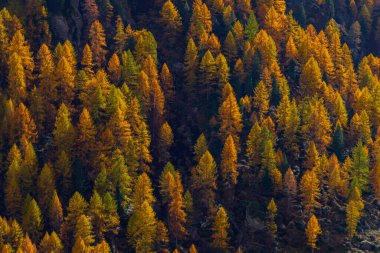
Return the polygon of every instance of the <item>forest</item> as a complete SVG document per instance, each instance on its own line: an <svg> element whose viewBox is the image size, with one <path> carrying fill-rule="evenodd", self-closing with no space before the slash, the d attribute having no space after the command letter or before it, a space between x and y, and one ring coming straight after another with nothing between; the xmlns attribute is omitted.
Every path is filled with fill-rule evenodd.
<svg viewBox="0 0 380 253"><path fill-rule="evenodd" d="M22 0L1 0L0 5L0 253L118 253L285 252L380 252L380 49L380 0Z"/></svg>

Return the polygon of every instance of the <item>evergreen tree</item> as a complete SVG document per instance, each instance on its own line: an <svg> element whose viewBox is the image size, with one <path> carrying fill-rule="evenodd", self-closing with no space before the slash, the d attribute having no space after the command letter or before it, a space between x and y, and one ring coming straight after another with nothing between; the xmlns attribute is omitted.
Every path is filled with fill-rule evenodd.
<svg viewBox="0 0 380 253"><path fill-rule="evenodd" d="M38 177L37 182L37 190L38 202L42 208L43 214L47 217L49 212L49 207L51 206L54 193L55 189L55 185L53 173L51 168L49 164L45 164Z"/></svg>
<svg viewBox="0 0 380 253"><path fill-rule="evenodd" d="M144 201L141 206L141 207L134 210L129 220L128 224L127 233L129 242L136 252L152 252L153 243L157 232L157 221L154 212L148 201Z"/></svg>
<svg viewBox="0 0 380 253"><path fill-rule="evenodd" d="M77 149L77 154L85 164L90 164L92 160L92 154L95 150L96 144L95 139L97 131L94 125L90 114L86 107L85 107L80 115L79 120L79 122L77 128L77 132L78 136L76 141Z"/></svg>
<svg viewBox="0 0 380 253"><path fill-rule="evenodd" d="M81 62L81 66L82 65L87 76L87 77L91 77L94 75L93 66L93 56L92 51L89 45L87 44L86 44L83 50L83 54Z"/></svg>
<svg viewBox="0 0 380 253"><path fill-rule="evenodd" d="M245 29L245 36L251 41L253 41L259 29L255 14L252 12L249 17L247 21L247 23Z"/></svg>
<svg viewBox="0 0 380 253"><path fill-rule="evenodd" d="M191 101L194 99L196 90L195 91L197 79L198 59L198 50L192 38L190 38L188 42L185 55L184 66L184 71L186 86L186 92L188 96L189 101Z"/></svg>
<svg viewBox="0 0 380 253"><path fill-rule="evenodd" d="M18 55L17 51L10 56L8 64L9 68L8 80L9 86L9 96L17 103L24 100L26 98L27 94L27 86L24 68L22 64L22 58Z"/></svg>
<svg viewBox="0 0 380 253"><path fill-rule="evenodd" d="M70 117L70 113L68 109L65 104L61 104L61 105L58 111L57 118L56 116L55 128L53 132L55 147L56 145L58 151L63 151L67 153L65 154L69 154L71 153L74 142L75 134L75 130L71 122Z"/></svg>
<svg viewBox="0 0 380 253"><path fill-rule="evenodd" d="M203 155L208 149L208 146L206 138L204 134L202 132L201 135L198 137L194 146L194 152L193 150L194 156L194 160L195 162L199 162L200 159Z"/></svg>
<svg viewBox="0 0 380 253"><path fill-rule="evenodd" d="M212 228L212 232L213 232L211 236L212 240L211 245L213 248L225 250L229 247L229 241L228 230L230 226L228 219L227 213L223 207L220 207L215 216Z"/></svg>
<svg viewBox="0 0 380 253"><path fill-rule="evenodd" d="M76 223L75 230L75 238L81 238L86 246L90 246L93 242L94 244L94 238L92 230L93 228L91 221L86 215L82 214L78 219Z"/></svg>
<svg viewBox="0 0 380 253"><path fill-rule="evenodd" d="M223 179L224 182L231 186L237 184L237 178L239 173L237 170L237 153L234 141L231 135L230 134L227 138L223 148L222 155L221 166L220 164L221 170L221 175Z"/></svg>
<svg viewBox="0 0 380 253"><path fill-rule="evenodd" d="M368 180L369 172L369 165L368 150L360 141L357 146L352 149L352 161L353 161L352 165L351 178L356 178L358 181L358 186L359 190L363 190L367 189Z"/></svg>
<svg viewBox="0 0 380 253"><path fill-rule="evenodd" d="M219 134L223 143L230 134L233 138L236 146L239 146L239 135L243 127L241 121L242 116L234 94L230 94L225 101L224 100L219 108L219 113L220 125Z"/></svg>
<svg viewBox="0 0 380 253"><path fill-rule="evenodd" d="M276 239L277 235L277 226L275 220L277 213L277 206L273 198L272 198L267 207L267 220L268 218L267 224L267 228L269 232L273 239Z"/></svg>
<svg viewBox="0 0 380 253"><path fill-rule="evenodd" d="M187 234L185 226L186 218L186 214L184 210L185 205L183 201L183 188L181 180L181 176L178 171L174 176L173 181L173 186L169 191L170 198L171 200L169 204L168 214L169 220L169 226L168 226L170 233L177 243L177 239L185 239Z"/></svg>
<svg viewBox="0 0 380 253"><path fill-rule="evenodd" d="M63 221L63 214L62 205L56 191L54 191L54 192L51 203L49 217L49 222L53 229L58 232Z"/></svg>
<svg viewBox="0 0 380 253"><path fill-rule="evenodd" d="M95 20L91 25L91 27L89 33L89 38L90 42L91 50L93 54L93 59L94 65L98 67L99 69L105 62L105 56L107 52L106 47L107 46L104 33L104 30L101 24L98 20Z"/></svg>
<svg viewBox="0 0 380 253"><path fill-rule="evenodd" d="M29 234L32 240L38 242L42 234L43 227L42 220L41 212L39 207L37 203L33 198L29 203L26 211L22 219L23 221L22 226L25 231Z"/></svg>
<svg viewBox="0 0 380 253"><path fill-rule="evenodd" d="M182 19L178 11L175 6L172 2L171 0L167 0L163 6L162 7L160 12L162 25L163 25L163 29L165 30L169 41L169 43L173 43L178 35L182 30Z"/></svg>
<svg viewBox="0 0 380 253"><path fill-rule="evenodd" d="M305 212L308 213L312 213L315 207L319 205L318 199L319 197L320 187L320 183L318 178L314 170L309 170L305 172L305 173L302 177L300 187L301 196L303 200L302 201L303 204L305 208Z"/></svg>
<svg viewBox="0 0 380 253"><path fill-rule="evenodd" d="M110 59L108 63L107 69L109 73L111 82L117 84L119 81L121 73L121 70L120 61L118 56L115 52Z"/></svg>
<svg viewBox="0 0 380 253"><path fill-rule="evenodd" d="M312 215L307 224L305 231L307 238L307 245L309 245L313 250L316 248L316 244L318 237L322 232L318 221L314 214Z"/></svg>
<svg viewBox="0 0 380 253"><path fill-rule="evenodd" d="M212 213L213 209L213 203L215 196L215 191L217 187L216 182L216 164L210 152L207 150L202 156L198 164L192 171L192 188L200 195L198 200L201 206L208 208L209 213Z"/></svg>

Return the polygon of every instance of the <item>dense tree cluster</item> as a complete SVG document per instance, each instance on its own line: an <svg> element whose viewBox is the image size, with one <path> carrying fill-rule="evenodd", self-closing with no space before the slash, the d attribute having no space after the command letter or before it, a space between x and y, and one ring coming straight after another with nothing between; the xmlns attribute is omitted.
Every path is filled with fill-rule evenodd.
<svg viewBox="0 0 380 253"><path fill-rule="evenodd" d="M284 0L235 0L153 1L149 15L136 15L134 21L127 20L118 1L82 0L83 35L78 43L53 37L49 28L49 4L39 0L10 0L0 12L0 147L1 151L0 186L0 252L139 252L252 252L279 247L286 251L325 248L318 240L327 230L340 243L356 236L362 218L380 198L380 58L368 52L370 38L380 44L380 18L376 16L374 1L310 1L328 17L325 24L309 24L314 14L306 15L307 3L291 9ZM330 224L343 221L345 232ZM343 8L348 17L337 13Z"/></svg>

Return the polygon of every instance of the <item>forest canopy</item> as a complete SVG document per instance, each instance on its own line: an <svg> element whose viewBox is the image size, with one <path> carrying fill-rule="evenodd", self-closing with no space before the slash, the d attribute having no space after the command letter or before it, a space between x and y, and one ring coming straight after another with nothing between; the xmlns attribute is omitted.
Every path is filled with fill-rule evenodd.
<svg viewBox="0 0 380 253"><path fill-rule="evenodd" d="M182 252L380 252L380 244L380 2L372 0L151 0L147 1L131 0L9 0L0 2L0 253L41 253Z"/></svg>

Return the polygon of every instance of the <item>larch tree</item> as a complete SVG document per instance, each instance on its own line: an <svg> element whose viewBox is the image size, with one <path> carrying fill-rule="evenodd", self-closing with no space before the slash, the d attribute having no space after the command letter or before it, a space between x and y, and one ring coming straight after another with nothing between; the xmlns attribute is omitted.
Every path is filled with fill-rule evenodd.
<svg viewBox="0 0 380 253"><path fill-rule="evenodd" d="M57 188L62 190L62 193L65 198L68 198L71 193L72 181L72 163L69 156L65 151L62 151L58 153L58 155L57 160L55 164L55 175L57 184Z"/></svg>
<svg viewBox="0 0 380 253"><path fill-rule="evenodd" d="M13 36L10 42L8 50L8 53L11 57L14 53L18 54L21 59L21 63L25 71L25 78L30 81L33 80L33 70L34 72L35 65L30 47L23 34L19 29Z"/></svg>
<svg viewBox="0 0 380 253"><path fill-rule="evenodd" d="M259 118L261 122L265 117L265 116L269 109L269 100L270 94L269 94L267 89L266 86L263 81L260 81L258 85L256 87L254 91L253 105L254 107L258 112Z"/></svg>
<svg viewBox="0 0 380 253"><path fill-rule="evenodd" d="M78 222L79 218L87 212L88 208L88 204L81 194L79 192L75 192L73 196L70 198L69 203L67 209L67 216L65 217L64 226L63 225L61 229L65 229L66 230L67 236L72 236L75 231L77 222ZM61 233L63 233L62 230Z"/></svg>
<svg viewBox="0 0 380 253"><path fill-rule="evenodd" d="M211 14L206 4L201 1L196 1L195 3L194 1L192 15L190 19L190 23L189 32L190 36L194 38L199 38L202 31L203 29L206 33L210 33L212 30L212 25Z"/></svg>
<svg viewBox="0 0 380 253"><path fill-rule="evenodd" d="M318 199L319 199L320 187L320 183L318 178L314 170L307 170L302 177L300 185L300 189L302 200L303 205L305 209L305 213L311 213L313 212L315 207L320 205L319 204Z"/></svg>
<svg viewBox="0 0 380 253"><path fill-rule="evenodd" d="M175 185L175 177L177 172L174 167L172 163L168 162L163 169L161 173L159 181L160 185L159 184L160 189L160 193L162 198L162 202L165 203L169 203L171 198L170 195L171 190L172 190Z"/></svg>
<svg viewBox="0 0 380 253"><path fill-rule="evenodd" d="M186 214L184 210L185 204L183 200L183 188L181 180L181 176L179 172L174 174L173 186L169 191L169 195L171 200L168 209L169 225L168 227L171 234L175 240L176 243L178 239L182 240L185 239L187 235L187 231L185 227L186 218Z"/></svg>
<svg viewBox="0 0 380 253"><path fill-rule="evenodd" d="M217 86L217 74L216 63L214 58L211 52L208 50L204 55L200 63L199 68L199 81L203 83L203 87L199 92L203 95L205 95L206 99L204 100L208 101L210 96L210 95L214 94L215 90Z"/></svg>
<svg viewBox="0 0 380 253"><path fill-rule="evenodd" d="M168 123L169 122L165 122L161 127L159 133L159 138L158 147L160 155L159 158L160 161L167 162L170 157L170 148L172 145L174 141L174 138L173 134L172 129Z"/></svg>
<svg viewBox="0 0 380 253"><path fill-rule="evenodd" d="M330 120L329 115L322 99L314 99L311 103L307 105L309 107L308 111L304 114L302 130L308 139L315 142L317 148L320 152L324 152L331 141L331 136L332 128Z"/></svg>
<svg viewBox="0 0 380 253"><path fill-rule="evenodd" d="M37 197L39 205L40 205L44 215L47 217L49 212L49 206L50 208L52 202L52 198L54 194L55 188L55 184L54 179L53 172L49 163L46 163L40 173L37 180Z"/></svg>
<svg viewBox="0 0 380 253"><path fill-rule="evenodd" d="M100 68L105 62L105 56L107 52L106 48L107 46L105 38L104 30L99 20L95 20L91 25L89 36L90 44L93 55L93 61L96 67Z"/></svg>
<svg viewBox="0 0 380 253"><path fill-rule="evenodd" d="M283 181L283 190L287 197L289 198L293 198L296 196L297 192L297 182L294 174L291 168L288 168L288 169L285 174Z"/></svg>
<svg viewBox="0 0 380 253"><path fill-rule="evenodd" d="M128 144L132 139L132 135L130 123L125 119L125 115L123 111L119 108L117 108L115 113L110 119L108 123L108 125L112 132L115 137L116 143L119 148L124 152L126 152L128 148Z"/></svg>
<svg viewBox="0 0 380 253"><path fill-rule="evenodd" d="M277 214L277 206L273 198L272 198L267 207L267 228L269 233L273 239L276 239L277 237L277 225L275 221Z"/></svg>
<svg viewBox="0 0 380 253"><path fill-rule="evenodd" d="M237 152L234 141L231 135L229 135L226 140L222 151L220 168L221 170L221 175L224 182L230 186L236 185L237 183L237 178L239 173L237 170Z"/></svg>
<svg viewBox="0 0 380 253"><path fill-rule="evenodd" d="M322 233L318 220L314 214L313 214L309 220L306 227L305 232L307 239L307 245L309 245L312 249L313 250L317 248L316 244L318 239L318 236Z"/></svg>
<svg viewBox="0 0 380 253"><path fill-rule="evenodd" d="M6 174L5 198L5 203L7 208L7 212L11 217L15 217L19 218L21 213L20 214L22 203L22 196L20 187L19 182L20 184L20 172L21 170L19 161L17 159L13 159L10 165Z"/></svg>
<svg viewBox="0 0 380 253"><path fill-rule="evenodd" d="M62 103L60 107L59 108L55 123L55 128L53 132L54 138L54 143L57 148L58 152L64 151L67 154L71 154L72 149L74 144L75 134L75 129L71 122L70 115L70 113L68 109L65 104Z"/></svg>
<svg viewBox="0 0 380 253"><path fill-rule="evenodd" d="M224 142L230 134L233 138L236 146L239 147L239 135L243 127L242 122L242 116L236 98L234 94L230 94L225 101L224 100L219 108L219 112L220 126L219 132L222 142Z"/></svg>
<svg viewBox="0 0 380 253"><path fill-rule="evenodd" d="M254 167L259 165L261 161L260 160L260 149L261 139L260 137L262 129L258 123L257 121L252 127L248 135L247 141L246 144L247 148L246 149L246 154L248 158L248 165Z"/></svg>
<svg viewBox="0 0 380 253"><path fill-rule="evenodd" d="M42 220L41 212L39 207L37 203L33 198L29 203L26 211L22 219L23 221L22 225L23 229L27 232L33 241L39 241L42 234L43 227Z"/></svg>
<svg viewBox="0 0 380 253"><path fill-rule="evenodd" d="M118 15L116 19L115 35L113 39L114 40L114 44L115 52L120 56L123 52L127 40L127 36L124 28L124 24L122 19L120 15Z"/></svg>
<svg viewBox="0 0 380 253"><path fill-rule="evenodd" d="M307 150L306 151L306 156L303 162L303 167L306 169L312 169L315 167L319 166L320 160L320 156L318 151L314 142L311 142Z"/></svg>
<svg viewBox="0 0 380 253"><path fill-rule="evenodd" d="M77 238L82 238L86 246L89 246L93 244L95 240L94 241L93 228L92 223L89 217L83 214L78 218L78 219L75 226L75 230L74 237Z"/></svg>
<svg viewBox="0 0 380 253"><path fill-rule="evenodd" d="M186 87L185 89L188 96L188 100L191 101L194 99L196 90L197 75L198 63L199 59L198 58L198 51L197 47L192 38L190 38L188 42L185 55L184 66L184 73L185 77Z"/></svg>
<svg viewBox="0 0 380 253"><path fill-rule="evenodd" d="M364 204L362 200L360 190L356 187L355 187L352 192L347 205L346 208L346 220L348 236L351 240L357 233L356 229L362 215L362 211L364 207Z"/></svg>
<svg viewBox="0 0 380 253"><path fill-rule="evenodd" d="M366 190L367 188L369 173L369 163L368 150L366 146L361 142L359 142L356 147L355 146L352 150L352 169L350 174L352 179L356 178L358 182L358 186L359 190Z"/></svg>
<svg viewBox="0 0 380 253"><path fill-rule="evenodd" d="M238 53L237 47L236 43L235 38L232 32L230 31L227 35L225 41L224 40L223 52L227 59L229 63L230 64L235 63L237 59Z"/></svg>
<svg viewBox="0 0 380 253"><path fill-rule="evenodd" d="M212 233L211 237L212 239L211 246L216 249L226 250L229 246L229 238L227 229L228 230L230 226L230 225L228 221L228 216L224 208L220 207L217 212L212 226Z"/></svg>
<svg viewBox="0 0 380 253"><path fill-rule="evenodd" d="M59 237L55 231L53 231L48 237L48 233L45 234L44 239L46 235L47 237L47 241L46 239L45 242L45 244L41 243L45 240L40 241L40 246L41 250L42 248L46 249L42 251L47 252L49 252L54 251L58 253L62 253L64 249L63 245Z"/></svg>
<svg viewBox="0 0 380 253"><path fill-rule="evenodd" d="M300 84L300 88L303 95L308 96L313 96L314 94L318 94L321 92L322 80L322 76L321 71L316 60L312 57L311 57L304 66L301 73L299 82Z"/></svg>
<svg viewBox="0 0 380 253"><path fill-rule="evenodd" d="M52 227L55 231L59 232L60 227L63 221L63 211L61 202L56 191L54 191L50 207L49 217L49 221Z"/></svg>
<svg viewBox="0 0 380 253"><path fill-rule="evenodd" d="M156 236L154 239L155 243L155 247L157 250L161 250L163 251L167 250L169 241L168 230L164 223L161 221L157 221L156 228Z"/></svg>
<svg viewBox="0 0 380 253"><path fill-rule="evenodd" d="M175 101L175 94L173 77L166 63L164 63L161 70L160 77L161 85L165 95L165 102L166 100L168 105L174 106L173 105Z"/></svg>
<svg viewBox="0 0 380 253"><path fill-rule="evenodd" d="M86 245L84 241L81 237L77 237L75 240L75 242L72 248L72 253L82 253L90 251L91 247L87 246Z"/></svg>
<svg viewBox="0 0 380 253"><path fill-rule="evenodd" d="M9 68L8 78L9 88L9 96L17 103L24 100L27 96L27 86L25 73L24 68L22 64L22 58L18 55L17 51L10 56L8 64Z"/></svg>
<svg viewBox="0 0 380 253"><path fill-rule="evenodd" d="M162 7L160 13L161 17L161 21L163 25L163 27L168 37L169 43L173 43L179 34L182 30L182 19L177 9L171 0L167 0L165 4Z"/></svg>
<svg viewBox="0 0 380 253"><path fill-rule="evenodd" d="M23 252L38 253L36 245L33 242L27 232L18 250L19 253L21 250L21 253Z"/></svg>
<svg viewBox="0 0 380 253"><path fill-rule="evenodd" d="M143 173L139 176L138 176L137 180L134 186L131 202L135 209L139 209L143 204L145 202L146 202L150 205L154 203L156 200L153 194L153 190L151 185L151 181L149 177L146 173Z"/></svg>
<svg viewBox="0 0 380 253"><path fill-rule="evenodd" d="M110 76L111 83L112 82L116 84L119 82L121 74L121 67L120 60L117 54L115 52L110 59L108 63L107 69Z"/></svg>
<svg viewBox="0 0 380 253"><path fill-rule="evenodd" d="M77 150L77 154L86 165L91 164L96 145L96 139L95 139L97 131L95 127L91 116L87 108L84 108L81 113L79 119L77 130L77 138L76 142Z"/></svg>
<svg viewBox="0 0 380 253"><path fill-rule="evenodd" d="M199 162L200 159L203 155L208 149L208 146L206 138L204 134L205 133L200 133L202 134L198 137L194 146L194 150L193 152L194 156L194 160L195 162Z"/></svg>
<svg viewBox="0 0 380 253"><path fill-rule="evenodd" d="M67 58L63 56L60 59L55 70L55 75L57 79L57 100L62 102L70 106L74 95L75 77L75 75L71 66Z"/></svg>
<svg viewBox="0 0 380 253"><path fill-rule="evenodd" d="M54 74L55 68L55 64L54 60L53 55L49 48L46 44L43 44L38 51L37 56L37 77L39 81L40 85L39 90L41 91L38 95L42 97L42 101L44 102L44 106L47 107L53 111L54 107L51 103L57 99L56 88L56 78ZM44 122L43 119L47 118L47 122L51 122L53 120L52 117L49 117L49 114L43 113L41 114L47 114L39 117L35 120L40 124L40 130Z"/></svg>
<svg viewBox="0 0 380 253"><path fill-rule="evenodd" d="M127 230L127 234L129 242L136 252L151 252L153 247L154 240L157 232L157 222L154 211L148 202L144 201L141 206L141 207L134 210L129 220Z"/></svg>
<svg viewBox="0 0 380 253"><path fill-rule="evenodd" d="M129 49L127 52L123 52L121 60L122 60L121 74L121 78L132 90L136 91L137 89L137 83L139 71L132 53Z"/></svg>
<svg viewBox="0 0 380 253"><path fill-rule="evenodd" d="M199 161L198 165L192 170L192 187L197 193L199 197L198 201L199 201L200 205L207 208L210 214L214 209L213 204L215 197L215 191L217 187L216 182L216 177L217 173L216 164L214 159L208 149L202 156Z"/></svg>
<svg viewBox="0 0 380 253"><path fill-rule="evenodd" d="M195 245L193 244L192 244L189 249L189 253L198 253L198 252Z"/></svg>
<svg viewBox="0 0 380 253"><path fill-rule="evenodd" d="M29 111L27 107L22 103L20 103L16 110L16 122L15 120L16 126L16 136L20 141L23 137L27 142L35 143L37 140L38 135L35 122L31 116Z"/></svg>
<svg viewBox="0 0 380 253"><path fill-rule="evenodd" d="M88 78L89 78L93 77L94 73L93 68L94 64L93 63L93 56L92 51L89 45L87 44L86 44L83 50L81 62L81 64Z"/></svg>
<svg viewBox="0 0 380 253"><path fill-rule="evenodd" d="M110 247L108 243L103 239L102 241L93 247L92 251L95 253L110 253L112 252Z"/></svg>

